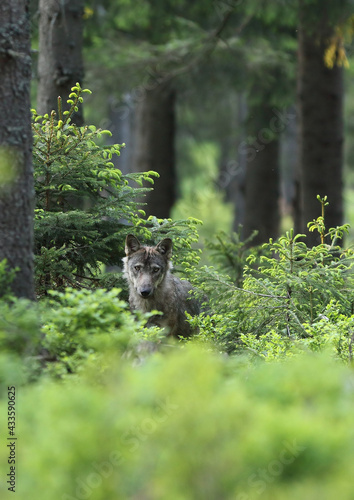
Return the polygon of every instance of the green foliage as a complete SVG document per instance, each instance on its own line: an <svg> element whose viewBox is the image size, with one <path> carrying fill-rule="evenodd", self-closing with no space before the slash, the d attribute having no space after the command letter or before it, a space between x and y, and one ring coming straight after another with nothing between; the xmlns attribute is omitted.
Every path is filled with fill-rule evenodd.
<svg viewBox="0 0 354 500"><path fill-rule="evenodd" d="M76 373L89 362L96 363L101 358L102 353L110 351L123 354L129 351L133 357L135 349L144 337L153 342L155 332L148 332L143 329L149 315L147 314L135 317L130 313L127 302L119 298L121 290L117 289L106 290L100 289L94 290L78 290L67 288L64 292L50 291L51 298L42 303L42 316L44 324L42 329L43 335L42 347L46 354L46 359L45 372L53 376L64 376L68 373Z"/></svg>
<svg viewBox="0 0 354 500"><path fill-rule="evenodd" d="M14 384L21 386L32 380L38 370L37 361L37 356L40 349L42 339L40 322L41 320L37 306L33 302L26 299L19 299L5 295L0 301L0 395L7 393L7 386Z"/></svg>
<svg viewBox="0 0 354 500"><path fill-rule="evenodd" d="M40 342L40 336L39 331L40 327L38 313L32 302L26 299L14 299L9 301L3 300L0 301L0 351L22 356L28 356L34 353Z"/></svg>
<svg viewBox="0 0 354 500"><path fill-rule="evenodd" d="M308 335L304 342L312 351L319 351L325 349L332 351L332 353L347 362L353 362L354 322L354 315L340 313L341 305L333 301L328 304L324 313L316 321L311 324L305 322L304 327Z"/></svg>
<svg viewBox="0 0 354 500"><path fill-rule="evenodd" d="M351 327L354 308L353 277L354 253L350 250L345 250L336 244L348 229L348 225L326 230L324 223L324 213L325 199L320 199L323 211L321 216L310 224L310 229L319 231L322 243L309 249L303 240L305 235L297 235L291 230L277 240L263 245L261 254L254 249L246 251L238 238L229 239L220 234L216 243L211 245L216 257L217 269L205 267L194 273L194 279L198 284L206 283L204 290L209 295L213 321L211 326L203 317L193 320L199 325L201 337L214 339L229 352L247 350L268 360L294 354L304 349L319 350L329 347L343 360L350 360L352 339ZM240 278L240 268L244 271ZM324 242L330 237L329 244Z"/></svg>
<svg viewBox="0 0 354 500"><path fill-rule="evenodd" d="M10 286L18 270L17 268L9 268L6 259L3 259L0 263L0 297L4 298L4 299L8 298L12 295L11 291Z"/></svg>
<svg viewBox="0 0 354 500"><path fill-rule="evenodd" d="M173 238L179 259L184 258L191 243L197 239L196 225L198 221L192 219L173 222L169 220L158 220L152 216L146 221L140 217L145 214L139 207L138 199L149 189L141 187L144 181L153 181L154 172L133 173L125 175L111 163L113 155L119 155L120 145L105 146L100 143L102 137L111 132L91 126L78 127L72 123L72 116L82 103L84 91L77 83L69 97L70 110L62 112L60 104L57 118L54 110L50 115L40 116L33 112L34 158L36 201L35 240L37 295L42 296L50 289L63 289L68 285L76 288L102 286L122 286L120 276L103 276L104 266L121 266L121 259L124 255L124 243L127 232L136 232L142 239L157 240L165 236ZM187 259L193 260L195 254L191 253ZM132 187L132 181L140 187Z"/></svg>
<svg viewBox="0 0 354 500"><path fill-rule="evenodd" d="M78 373L89 364L99 367L103 355L108 352L113 352L117 355L128 357L132 360L142 358L155 349L155 344L162 342L162 331L157 328L146 329L145 325L152 313L131 314L127 302L120 297L121 290L113 288L109 290L99 289L92 290L67 288L62 292L49 290L49 296L37 303L23 299L0 300L0 350L4 357L5 364L13 365L16 373L17 362L21 364L21 384L38 379L44 374L56 378L62 378L70 374ZM0 371L0 393L2 389L2 371Z"/></svg>
<svg viewBox="0 0 354 500"><path fill-rule="evenodd" d="M321 216L311 222L307 225L310 232L318 231L321 240L321 244L325 244L326 239L330 237L330 249L333 251L338 240L342 240L345 233L348 234L349 230L349 224L344 224L344 225L329 229L328 233L326 233L325 218L325 207L329 205L329 203L327 200L327 195L322 198L317 194L317 199L321 205Z"/></svg>
<svg viewBox="0 0 354 500"><path fill-rule="evenodd" d="M242 239L242 226L240 226L238 232L234 232L230 235L222 231L216 234L213 239L208 240L206 243L206 249L208 250L212 260L216 263L218 267L223 273L228 275L235 285L239 287L242 286L244 269L248 256L252 254L256 254L257 249L250 247L252 241L256 234L256 231L248 238L245 240Z"/></svg>
<svg viewBox="0 0 354 500"><path fill-rule="evenodd" d="M350 370L325 356L310 356L282 363L262 364L250 368L247 362L213 355L200 349L185 348L167 356L154 356L144 364L135 368L117 356L104 360L100 369L89 370L76 380L35 384L21 390L21 411L18 415L18 433L21 438L15 454L21 469L16 491L19 498L43 500L48 498L48 490L53 498L72 500L86 497L95 500L138 498L179 500L187 498L220 499L258 499L340 498L346 500L352 497L351 480L353 472L353 378ZM0 461L6 463L8 449L4 445L0 449ZM0 413L6 415L6 399L0 402ZM4 496L7 487L1 482L0 491Z"/></svg>
<svg viewBox="0 0 354 500"><path fill-rule="evenodd" d="M46 292L48 288L62 288L69 284L75 286L86 286L86 280L95 280L98 276L102 265L118 265L123 254L124 228L126 224L134 224L138 218L136 198L147 189L131 187L129 183L133 181L141 186L143 180L152 181L153 172L124 175L113 166L112 159L113 155L119 155L120 145L104 146L98 143L102 136L111 132L91 126L77 127L72 121L72 116L82 103L84 91L77 83L69 97L70 110L62 112L59 99L58 118L54 111L49 115L40 116L33 110L34 162L36 202L35 239L37 290L40 295Z"/></svg>

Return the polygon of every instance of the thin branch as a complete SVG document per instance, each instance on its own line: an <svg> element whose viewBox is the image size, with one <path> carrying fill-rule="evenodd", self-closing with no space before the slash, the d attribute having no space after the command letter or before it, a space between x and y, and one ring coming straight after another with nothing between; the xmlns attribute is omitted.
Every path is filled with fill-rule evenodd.
<svg viewBox="0 0 354 500"><path fill-rule="evenodd" d="M93 277L85 276L75 273L72 273L76 278L83 279L96 282L102 281L100 280L102 279Z"/></svg>

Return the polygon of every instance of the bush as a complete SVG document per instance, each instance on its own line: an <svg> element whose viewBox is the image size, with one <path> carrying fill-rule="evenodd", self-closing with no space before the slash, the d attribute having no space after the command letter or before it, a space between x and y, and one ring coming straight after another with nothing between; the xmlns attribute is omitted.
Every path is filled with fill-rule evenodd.
<svg viewBox="0 0 354 500"><path fill-rule="evenodd" d="M354 255L351 249L342 249L337 243L347 229L347 225L329 230L326 234L323 215L310 224L310 229L318 231L322 242L312 248L307 248L303 235L295 235L291 230L277 240L263 245L261 251L245 249L244 244L236 236L230 240L220 236L218 243L211 246L215 254L217 268L205 267L200 271L192 271L192 277L210 297L210 306L212 313L212 322L203 316L192 321L200 328L200 337L217 340L221 348L230 352L247 350L267 359L289 355L305 349L318 350L330 345L338 356L347 361L351 355L353 313L354 309L353 274ZM331 310L330 320L326 317ZM331 240L326 243L327 236Z"/></svg>
<svg viewBox="0 0 354 500"><path fill-rule="evenodd" d="M141 341L145 332L144 327L148 316L141 315L140 319L134 317L130 312L127 303L119 298L121 290L117 289L106 290L98 289L94 291L88 290L77 290L68 288L63 292L53 292L49 293L53 298L43 303L42 308L44 325L42 329L43 335L42 347L46 353L47 362L45 366L45 372L53 376L64 376L68 373L75 373L81 370L87 362L95 362L99 364L99 360L104 352L111 351L123 354L129 349L134 351L134 345Z"/></svg>
<svg viewBox="0 0 354 500"><path fill-rule="evenodd" d="M15 378L21 381L21 385L36 380L44 375L56 378L64 378L69 374L77 374L89 364L98 367L104 353L113 352L129 358L132 362L143 358L156 347L156 343L162 344L162 331L157 328L144 328L151 313L132 315L126 301L120 298L121 289L76 290L67 288L64 292L50 291L50 298L42 299L41 303L34 303L25 299L12 299L11 302L0 301L0 349L4 359L3 363L13 368L14 373L18 373ZM6 370L0 372L0 391L4 389L1 373L6 374Z"/></svg>
<svg viewBox="0 0 354 500"><path fill-rule="evenodd" d="M213 355L200 348L184 348L165 356L155 355L136 369L117 355L102 365L106 369L88 371L76 381L41 383L21 390L21 410L18 414L18 436L17 457L22 471L18 478L17 495L21 498L41 500L51 497L63 500L89 498L97 500L137 498L178 500L187 498L220 499L263 499L334 498L349 499L352 495L351 486L354 458L352 448L354 408L352 371L324 355L300 357L286 363L249 365L247 360ZM0 450L0 458L6 462L7 450L4 445ZM2 400L0 411L4 416L6 403ZM2 482L0 491L4 494L6 488Z"/></svg>
<svg viewBox="0 0 354 500"><path fill-rule="evenodd" d="M7 259L3 259L0 263L0 297L6 300L12 297L11 284L19 268L9 268L8 265Z"/></svg>

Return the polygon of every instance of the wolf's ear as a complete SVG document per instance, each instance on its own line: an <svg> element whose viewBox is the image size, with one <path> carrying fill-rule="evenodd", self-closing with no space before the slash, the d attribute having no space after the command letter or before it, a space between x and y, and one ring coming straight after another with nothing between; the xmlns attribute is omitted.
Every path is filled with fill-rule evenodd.
<svg viewBox="0 0 354 500"><path fill-rule="evenodd" d="M159 242L158 244L155 248L160 254L164 256L168 259L170 259L172 255L172 245L173 247L172 241L170 238L166 238Z"/></svg>
<svg viewBox="0 0 354 500"><path fill-rule="evenodd" d="M126 256L130 256L141 248L141 245L139 241L134 235L130 234L128 234L126 238L125 245L125 250Z"/></svg>

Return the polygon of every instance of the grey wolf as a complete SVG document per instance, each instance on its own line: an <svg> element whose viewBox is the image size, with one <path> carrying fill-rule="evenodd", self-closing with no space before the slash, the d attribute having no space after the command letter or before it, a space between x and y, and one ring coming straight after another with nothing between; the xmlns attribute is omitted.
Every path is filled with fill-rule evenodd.
<svg viewBox="0 0 354 500"><path fill-rule="evenodd" d="M154 310L160 311L163 315L156 315L149 319L148 325L156 325L163 328L167 328L169 335L176 337L180 336L187 337L194 333L186 318L186 312L193 316L199 314L200 310L199 302L190 292L193 288L189 281L179 279L171 273L172 242L171 238L165 238L155 246L143 246L134 235L130 234L126 237L125 248L126 257L123 258L124 266L124 275L128 282L129 288L129 301L131 309L146 312Z"/></svg>

